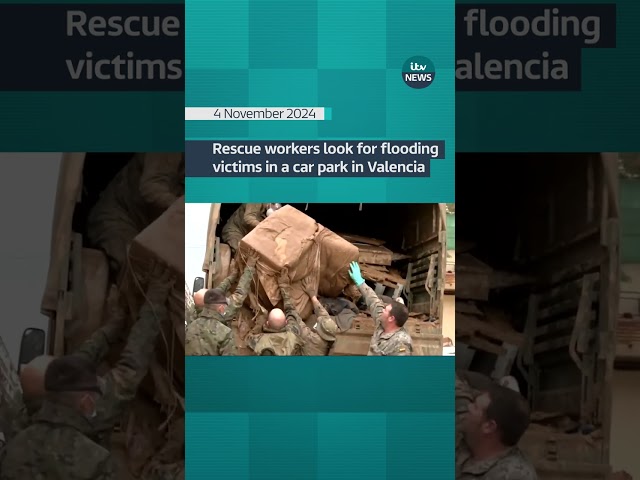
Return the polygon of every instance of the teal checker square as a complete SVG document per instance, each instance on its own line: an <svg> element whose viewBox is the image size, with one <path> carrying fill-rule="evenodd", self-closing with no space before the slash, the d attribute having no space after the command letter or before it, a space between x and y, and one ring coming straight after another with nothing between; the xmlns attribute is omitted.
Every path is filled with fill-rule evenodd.
<svg viewBox="0 0 640 480"><path fill-rule="evenodd" d="M332 120L328 122L322 122L318 128L320 138L384 138L386 134L386 70L320 70L318 74L319 86L318 102L322 105L330 105L332 109Z"/></svg>
<svg viewBox="0 0 640 480"><path fill-rule="evenodd" d="M249 0L249 68L272 68L295 69L306 68L313 69L317 68L317 33L318 27L316 2L312 0L301 1L297 0Z"/></svg>
<svg viewBox="0 0 640 480"><path fill-rule="evenodd" d="M245 69L249 67L249 0L218 0L214 2L207 0L188 0L185 5L185 22L188 27L185 32L185 63L189 71L214 67L218 69ZM186 88L187 92L194 89ZM234 48L229 48L230 43Z"/></svg>
<svg viewBox="0 0 640 480"><path fill-rule="evenodd" d="M318 69L384 69L386 65L386 0L349 1L339 0L318 0Z"/></svg>
<svg viewBox="0 0 640 480"><path fill-rule="evenodd" d="M250 480L283 480L312 479L316 478L318 458L316 454L318 446L318 428L317 413L253 413L249 415L250 421L250 437L249 441L250 449ZM292 469L291 458L295 458L296 466Z"/></svg>
<svg viewBox="0 0 640 480"><path fill-rule="evenodd" d="M411 414L397 413L387 413L386 418L386 431L389 439L403 439L399 441L389 441L386 447L386 479L422 478L425 472L429 472L429 478L438 479L454 478L455 474L453 458L438 452L443 452L443 446L449 445L452 450L455 443L455 430L450 426L454 423L453 414L425 412ZM438 434L425 434L426 428Z"/></svg>
<svg viewBox="0 0 640 480"><path fill-rule="evenodd" d="M358 472L359 478L365 478L369 480L386 480L387 462L387 425L385 413L318 413L318 420L318 480L347 479L354 472ZM366 401L375 401L371 399Z"/></svg>
<svg viewBox="0 0 640 480"><path fill-rule="evenodd" d="M251 69L249 73L249 105L264 107L315 107L318 103L318 71L314 69L300 69L296 70L278 69ZM319 121L310 120L308 121L258 121L248 122L251 139L287 140L312 139L317 137Z"/></svg>
<svg viewBox="0 0 640 480"><path fill-rule="evenodd" d="M397 0L387 2L387 36L386 40L387 56L386 68L401 70L404 62L409 58L418 55L424 55L434 62L437 73L444 67L453 69L455 64L454 57L455 44L450 39L454 38L454 22L450 20L454 14L454 3L448 0L434 0L426 2L416 2L412 0Z"/></svg>
<svg viewBox="0 0 640 480"><path fill-rule="evenodd" d="M227 479L249 479L251 470L250 455L250 414L243 413L194 412L186 416L185 427L189 439L185 442L185 461L189 472L188 479L193 480L210 480L212 471L216 471L216 478Z"/></svg>

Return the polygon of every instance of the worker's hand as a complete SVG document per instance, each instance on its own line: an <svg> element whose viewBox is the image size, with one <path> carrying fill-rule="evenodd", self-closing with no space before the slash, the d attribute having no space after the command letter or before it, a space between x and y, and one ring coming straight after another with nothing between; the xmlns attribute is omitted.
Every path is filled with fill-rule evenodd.
<svg viewBox="0 0 640 480"><path fill-rule="evenodd" d="M350 267L349 275L356 285L357 286L358 286L362 285L365 281L361 274L360 268L357 262L353 261L355 262L351 262Z"/></svg>
<svg viewBox="0 0 640 480"><path fill-rule="evenodd" d="M160 264L156 264L152 271L148 288L146 293L147 299L151 304L160 306L166 303L169 292L173 286L174 280L172 277L171 272L168 268Z"/></svg>
<svg viewBox="0 0 640 480"><path fill-rule="evenodd" d="M258 252L254 249L248 249L246 253L247 262L246 260L246 262L248 267L254 268L256 265L258 261L259 257Z"/></svg>
<svg viewBox="0 0 640 480"><path fill-rule="evenodd" d="M311 299L317 295L317 288L312 281L311 277L307 275L302 281L302 285L301 285L303 290L309 297Z"/></svg>
<svg viewBox="0 0 640 480"><path fill-rule="evenodd" d="M281 271L278 277L278 285L282 288L288 288L290 285L290 280L288 271L288 267L284 267Z"/></svg>

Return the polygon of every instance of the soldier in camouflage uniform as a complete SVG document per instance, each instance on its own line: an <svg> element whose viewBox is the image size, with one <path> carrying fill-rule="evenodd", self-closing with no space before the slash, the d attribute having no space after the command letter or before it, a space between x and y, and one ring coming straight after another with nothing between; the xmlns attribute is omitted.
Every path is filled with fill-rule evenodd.
<svg viewBox="0 0 640 480"><path fill-rule="evenodd" d="M227 325L233 320L244 303L246 298L250 291L251 282L255 273L255 266L257 262L257 252L251 250L248 254L248 261L243 274L238 281L238 276L239 272L235 261L232 262L231 271L230 275L221 282L216 288L222 292L227 298L228 305L223 314L223 322ZM237 280L238 284L233 294L228 296L231 288Z"/></svg>
<svg viewBox="0 0 640 480"><path fill-rule="evenodd" d="M151 363L161 326L167 319L166 300L175 280L171 279L169 271L158 266L151 272L148 289L146 293L147 301L140 310L137 321L132 325L124 348L115 366L99 379L104 393L97 403L97 415L93 422L92 439L109 449L112 431L131 401L135 398L139 385L147 374ZM92 335L73 355L82 357L97 366L101 363L121 335L126 315L115 301L111 306L110 322Z"/></svg>
<svg viewBox="0 0 640 480"><path fill-rule="evenodd" d="M518 448L517 444L529 425L529 409L526 401L519 393L500 385L492 385L488 390L475 397L474 401L468 404L468 411L460 419L464 441L459 444L456 453L456 480L536 480L537 476L534 468ZM459 397L461 386L457 377L456 388L456 403L464 398Z"/></svg>
<svg viewBox="0 0 640 480"><path fill-rule="evenodd" d="M171 284L168 271L157 268L152 273L149 287L146 294L149 302L142 307L138 320L131 329L126 345L116 365L99 380L104 394L98 399L96 407L97 415L92 421L90 429L85 429L87 434L95 441L106 448L110 447L111 434L129 402L134 398L140 383L148 371L160 326L166 317L165 303ZM108 322L79 347L72 355L88 361L96 368L104 359L113 346L120 340L124 328L125 312L118 306L118 297L114 288L109 299ZM14 413L12 436L31 423L29 412L25 407Z"/></svg>
<svg viewBox="0 0 640 480"><path fill-rule="evenodd" d="M255 251L251 251L248 256L247 265L230 303L227 299L224 291L218 288L207 290L204 300L205 305L199 316L186 327L185 338L185 355L190 356L205 356L236 355L237 353L232 331L225 323L229 323L234 317L237 311L241 306L249 292L250 283L256 271L257 255ZM222 286L228 290L231 284Z"/></svg>
<svg viewBox="0 0 640 480"><path fill-rule="evenodd" d="M292 302L289 295L290 283L286 269L284 269L280 276L278 281L283 302L284 312L279 309L272 309L266 321L259 321L255 327L245 340L247 346L260 355L266 355L291 356L295 355L312 356L326 356L338 330L337 324L318 300L314 292L307 281L303 281L303 287L312 300L317 318L317 323L315 329L309 328L303 321Z"/></svg>
<svg viewBox="0 0 640 480"><path fill-rule="evenodd" d="M403 328L408 318L408 309L402 304L394 300L386 306L365 282L357 262L351 262L350 275L366 303L368 310L374 319L376 328L372 337L368 354L370 356L410 356L413 352L412 340L410 334Z"/></svg>
<svg viewBox="0 0 640 480"><path fill-rule="evenodd" d="M234 255L238 248L241 239L259 225L260 222L265 219L269 213L278 209L280 204L261 203L256 204L242 204L231 216L223 228L221 236L224 243L229 245Z"/></svg>
<svg viewBox="0 0 640 480"><path fill-rule="evenodd" d="M2 398L2 404L0 408L0 419L2 436L4 445L0 446L0 464L4 454L4 447L17 433L30 425L31 421L31 416L39 410L41 405L44 394L44 373L49 364L54 358L53 356L44 355L35 358L30 362L22 367L20 372L19 379L22 393L19 392L11 398Z"/></svg>
<svg viewBox="0 0 640 480"><path fill-rule="evenodd" d="M260 317L255 326L245 339L246 346L260 355L291 356L301 355L304 343L301 334L303 322L292 303L288 293L289 281L285 268L279 277L278 282L283 300L285 311L275 308L270 311L267 318Z"/></svg>
<svg viewBox="0 0 640 480"><path fill-rule="evenodd" d="M94 442L89 437L92 427L92 420L96 414L96 407L102 392L95 369L91 363L82 357L72 355L53 360L47 369L45 376L45 385L47 396L40 411L34 417L34 421L29 427L22 431L9 443L0 474L0 480L46 479L51 480L114 480L118 477L115 464L108 450Z"/></svg>
<svg viewBox="0 0 640 480"><path fill-rule="evenodd" d="M118 275L127 259L127 249L130 243L139 233L153 222L170 206L184 194L184 158L182 153L139 153L120 171L101 194L96 204L89 214L87 231L89 239L93 245L104 250L108 257L114 278Z"/></svg>

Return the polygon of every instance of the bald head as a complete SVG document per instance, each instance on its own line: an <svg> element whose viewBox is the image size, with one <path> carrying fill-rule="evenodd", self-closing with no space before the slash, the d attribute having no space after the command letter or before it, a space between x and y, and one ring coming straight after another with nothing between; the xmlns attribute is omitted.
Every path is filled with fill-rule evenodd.
<svg viewBox="0 0 640 480"><path fill-rule="evenodd" d="M269 327L273 329L278 330L282 328L286 325L286 318L285 314L282 310L278 308L273 308L269 313L267 322Z"/></svg>
<svg viewBox="0 0 640 480"><path fill-rule="evenodd" d="M20 374L20 381L23 393L23 398L26 403L30 403L36 400L42 399L45 394L44 378L47 367L55 357L44 355L35 358L30 362L22 367Z"/></svg>
<svg viewBox="0 0 640 480"><path fill-rule="evenodd" d="M208 289L201 289L194 294L194 303L197 308L203 308L204 306L204 297L207 290Z"/></svg>

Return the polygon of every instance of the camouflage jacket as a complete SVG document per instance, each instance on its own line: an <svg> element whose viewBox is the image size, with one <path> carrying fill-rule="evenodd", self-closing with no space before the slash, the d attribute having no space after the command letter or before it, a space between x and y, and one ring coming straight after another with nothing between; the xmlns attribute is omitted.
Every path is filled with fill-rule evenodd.
<svg viewBox="0 0 640 480"><path fill-rule="evenodd" d="M362 283L358 288L366 303L368 310L374 319L375 325L375 330L372 337L368 354L370 356L410 356L413 352L412 340L410 335L403 326L396 331L389 333L385 333L381 323L381 316L385 308L385 304L381 301L375 293L366 283Z"/></svg>
<svg viewBox="0 0 640 480"><path fill-rule="evenodd" d="M251 283L256 270L255 267L251 267L247 266L241 276L235 291L229 299L229 303L222 317L221 321L225 324L229 324L235 317L238 311L242 306L246 298L250 291ZM225 295L226 295L237 278L237 273L233 273L228 277L217 287L224 291Z"/></svg>
<svg viewBox="0 0 640 480"><path fill-rule="evenodd" d="M185 355L190 356L209 356L236 355L237 353L232 330L223 323L224 318L223 315L212 309L205 307L198 317L186 326L185 339Z"/></svg>
<svg viewBox="0 0 640 480"><path fill-rule="evenodd" d="M109 448L111 433L129 403L135 396L140 384L148 372L152 359L161 324L166 320L166 306L156 304L152 308L147 302L140 311L138 320L134 323L128 336L126 344L115 366L101 379L103 394L97 403L97 417L92 421L93 429L91 435L99 444ZM97 365L101 362L110 349L110 344L117 335L117 321L111 322L98 331L73 354L83 356Z"/></svg>
<svg viewBox="0 0 640 480"><path fill-rule="evenodd" d="M240 235L239 240L258 226L261 221L264 220L267 208L267 204L259 203L254 204L243 204L234 212L225 225L223 230L229 233L233 232L237 235Z"/></svg>
<svg viewBox="0 0 640 480"><path fill-rule="evenodd" d="M69 408L45 401L40 411L34 417L32 425L20 432L8 446L0 475L0 480L44 479L51 480L114 480L118 478L115 465L108 451L90 439L87 435L92 429L91 421L83 417Z"/></svg>
<svg viewBox="0 0 640 480"><path fill-rule="evenodd" d="M246 345L260 355L269 349L275 356L297 356L302 355L305 343L303 336L303 331L308 328L304 323L293 305L287 292L283 289L280 290L283 298L284 308L287 321L285 327L279 330L271 329L265 326L264 318L256 324L254 328L247 336L245 340Z"/></svg>
<svg viewBox="0 0 640 480"><path fill-rule="evenodd" d="M537 480L537 475L534 468L517 447L513 447L508 449L500 455L494 458L481 461L474 461L471 457L469 450L464 445L457 449L456 456L456 480Z"/></svg>
<svg viewBox="0 0 640 480"><path fill-rule="evenodd" d="M302 355L307 356L327 356L332 343L323 339L317 332L306 325L297 314L296 333L303 341ZM320 302L316 298L313 304L316 319L317 324L323 319L335 322ZM289 304L289 308L295 310L287 295L287 301ZM287 308L287 302L284 307Z"/></svg>

